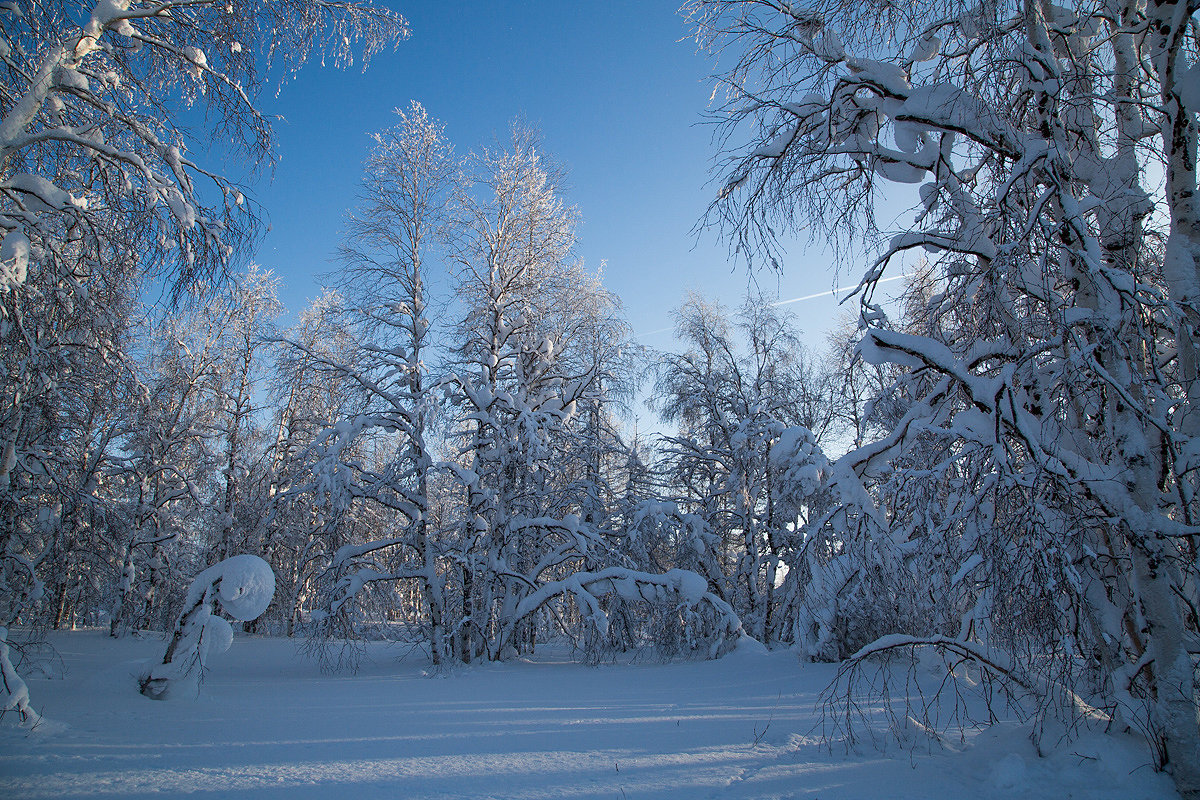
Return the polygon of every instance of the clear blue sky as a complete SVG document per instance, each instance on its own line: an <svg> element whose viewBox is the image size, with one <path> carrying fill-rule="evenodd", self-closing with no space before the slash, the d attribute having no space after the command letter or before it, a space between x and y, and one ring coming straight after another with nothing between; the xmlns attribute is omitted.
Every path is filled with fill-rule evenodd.
<svg viewBox="0 0 1200 800"><path fill-rule="evenodd" d="M673 2L535 0L528 2L423 2L396 0L390 4L408 18L413 35L396 50L376 57L365 73L357 67L344 71L309 64L274 97L263 98L261 110L287 119L277 125L279 161L273 180L255 183L252 194L265 207L272 226L255 259L284 278L284 302L293 313L320 291L320 275L331 270L345 211L353 205L371 133L394 125L393 109L418 99L445 127L460 154L505 134L509 121L519 114L541 129L547 149L570 169L570 201L582 212L581 253L590 268L605 262L605 285L621 297L634 329L647 346L670 347L671 311L691 288L736 308L748 284L747 270L728 261L726 245L710 233L697 237L692 230L711 197L707 171L715 148L702 116L710 101L712 60L697 50ZM759 274L758 286L785 299L827 292L835 283L825 252L792 249L783 275ZM822 347L823 334L837 312L832 298L824 296L792 304L813 347Z"/></svg>

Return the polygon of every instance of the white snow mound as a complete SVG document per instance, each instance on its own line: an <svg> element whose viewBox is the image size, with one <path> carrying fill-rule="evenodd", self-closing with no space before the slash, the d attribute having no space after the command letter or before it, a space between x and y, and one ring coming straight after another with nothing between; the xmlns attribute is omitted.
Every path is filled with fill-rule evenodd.
<svg viewBox="0 0 1200 800"><path fill-rule="evenodd" d="M223 653L229 650L233 643L234 633L231 625L223 618L215 615L209 617L205 623L203 637L199 646L201 661L206 663L211 656Z"/></svg>
<svg viewBox="0 0 1200 800"><path fill-rule="evenodd" d="M231 616L240 621L252 621L262 614L268 607L275 591L275 577L269 565L258 556L244 554L231 557L210 569L220 570L219 596L222 608Z"/></svg>

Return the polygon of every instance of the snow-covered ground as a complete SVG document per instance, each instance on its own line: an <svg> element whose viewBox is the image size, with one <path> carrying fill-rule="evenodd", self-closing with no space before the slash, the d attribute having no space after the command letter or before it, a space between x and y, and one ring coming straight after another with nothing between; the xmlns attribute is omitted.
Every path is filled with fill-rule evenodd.
<svg viewBox="0 0 1200 800"><path fill-rule="evenodd" d="M721 660L695 663L584 666L550 658L462 669L447 677L429 677L418 659L398 663L399 650L373 646L357 675L326 676L287 640L238 637L231 650L215 660L198 698L157 702L139 695L133 681L141 659L161 657L163 642L158 637L113 641L97 630L53 635L66 671L62 678L29 678L32 699L47 721L35 732L0 729L0 798L131 798L180 796L258 798L609 798L654 800L712 798L1108 798L1176 798L1169 777L1151 772L1145 752L1130 741L1091 733L1039 759L1020 725L1008 722L945 745L878 751L868 744L826 747L819 739L817 697L834 673L834 667L798 663L794 655L743 648Z"/></svg>

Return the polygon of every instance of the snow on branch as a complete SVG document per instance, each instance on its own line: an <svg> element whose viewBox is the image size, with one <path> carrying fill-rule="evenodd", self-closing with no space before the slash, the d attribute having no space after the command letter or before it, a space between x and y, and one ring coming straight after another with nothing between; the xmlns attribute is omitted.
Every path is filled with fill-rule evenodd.
<svg viewBox="0 0 1200 800"><path fill-rule="evenodd" d="M607 633L609 621L600 600L607 595L615 595L628 602L675 603L678 609L695 613L706 612L705 629L711 640L707 653L712 659L728 651L742 634L741 621L727 602L708 591L708 582L703 576L688 570L674 569L662 574L654 574L618 567L611 567L597 572L578 572L562 580L545 583L521 600L508 622L506 640L510 637L518 622L536 611L554 598L569 595L576 600L584 617L603 635Z"/></svg>
<svg viewBox="0 0 1200 800"><path fill-rule="evenodd" d="M936 635L928 637L919 637L901 634L891 634L882 637L860 649L849 658L848 662L858 662L900 648L925 646L940 647L972 660L989 670L993 673L1008 678L1022 688L1031 689L1031 684L1014 666L1008 657L990 648L973 642Z"/></svg>
<svg viewBox="0 0 1200 800"><path fill-rule="evenodd" d="M11 660L7 628L0 627L0 691L0 716L14 710L19 716L21 725L25 727L34 727L41 721L41 717L31 704L28 688L17 672Z"/></svg>

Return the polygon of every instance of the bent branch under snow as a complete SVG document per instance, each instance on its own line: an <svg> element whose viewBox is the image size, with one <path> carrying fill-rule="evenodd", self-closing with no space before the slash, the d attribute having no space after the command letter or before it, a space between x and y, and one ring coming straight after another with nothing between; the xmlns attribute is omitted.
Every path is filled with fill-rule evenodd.
<svg viewBox="0 0 1200 800"><path fill-rule="evenodd" d="M625 600L658 603L675 602L681 608L697 611L707 610L712 616L707 620L711 627L712 642L707 657L715 658L729 651L743 632L741 621L730 605L709 591L707 579L691 570L673 569L661 575L614 567L596 572L578 572L565 579L544 584L536 591L521 600L506 627L505 640L509 641L518 623L556 597L571 595L579 604L582 615L588 619L603 636L608 631L608 618L599 601L606 595L616 595Z"/></svg>

